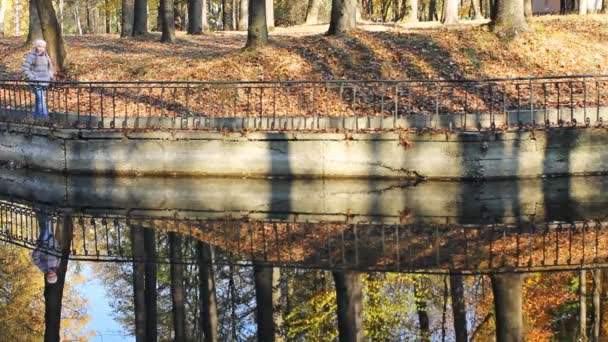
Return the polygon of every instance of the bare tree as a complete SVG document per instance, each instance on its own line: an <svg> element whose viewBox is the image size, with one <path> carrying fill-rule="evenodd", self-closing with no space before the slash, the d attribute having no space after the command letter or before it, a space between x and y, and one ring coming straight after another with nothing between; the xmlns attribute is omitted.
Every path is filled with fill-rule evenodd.
<svg viewBox="0 0 608 342"><path fill-rule="evenodd" d="M499 274L491 276L494 298L496 322L496 333L497 341L513 341L515 342L524 340L523 318L522 303L522 294L523 274Z"/></svg>

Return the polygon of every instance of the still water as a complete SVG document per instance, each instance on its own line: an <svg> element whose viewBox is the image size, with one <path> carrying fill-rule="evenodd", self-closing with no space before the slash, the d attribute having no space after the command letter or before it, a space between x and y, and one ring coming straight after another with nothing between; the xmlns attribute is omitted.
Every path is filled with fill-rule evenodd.
<svg viewBox="0 0 608 342"><path fill-rule="evenodd" d="M603 340L608 337L608 253L608 177L542 179L480 183L423 182L366 180L285 180L67 177L19 170L0 170L0 331L1 340L14 340L165 341L337 341L554 341Z"/></svg>

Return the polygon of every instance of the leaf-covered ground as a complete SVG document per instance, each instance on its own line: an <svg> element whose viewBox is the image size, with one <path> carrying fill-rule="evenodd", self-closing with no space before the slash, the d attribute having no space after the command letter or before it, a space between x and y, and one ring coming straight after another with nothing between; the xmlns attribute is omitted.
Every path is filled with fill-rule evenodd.
<svg viewBox="0 0 608 342"><path fill-rule="evenodd" d="M115 35L79 36L66 36L69 51L68 78L86 81L119 80L251 80L352 79L471 78L581 74L607 74L608 68L608 15L590 15L585 17L576 16L542 17L533 19L531 23L532 31L521 35L512 40L503 40L490 33L485 25L463 25L449 28L431 27L408 28L377 25L362 25L360 30L341 38L326 37L322 34L327 26L277 28L272 34L272 44L268 47L254 52L242 50L247 36L239 32L221 32L192 37L179 32L177 44L161 44L157 33L134 39L124 40ZM23 46L24 38L0 38L0 75L3 79L20 77L19 68L28 48Z"/></svg>

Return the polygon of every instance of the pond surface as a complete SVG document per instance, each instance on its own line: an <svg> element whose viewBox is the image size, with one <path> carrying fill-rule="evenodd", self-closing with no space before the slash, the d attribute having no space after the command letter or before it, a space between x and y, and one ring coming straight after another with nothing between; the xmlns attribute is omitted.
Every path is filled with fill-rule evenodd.
<svg viewBox="0 0 608 342"><path fill-rule="evenodd" d="M203 341L207 340L386 341L510 341L514 339L576 341L584 335L599 340L608 335L607 268L608 262L608 177L564 178L478 183L423 182L368 180L281 180L174 178L118 178L63 176L20 170L0 170L0 304L0 336L22 340L76 340L107 341L156 340Z"/></svg>

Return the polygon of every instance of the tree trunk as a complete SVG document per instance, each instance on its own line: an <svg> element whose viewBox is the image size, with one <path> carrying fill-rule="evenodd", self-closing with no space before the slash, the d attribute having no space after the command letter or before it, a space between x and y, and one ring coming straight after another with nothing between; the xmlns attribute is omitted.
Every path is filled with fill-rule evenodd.
<svg viewBox="0 0 608 342"><path fill-rule="evenodd" d="M355 29L356 25L356 0L332 0L332 4L330 24L329 29L327 33L329 35L338 35L346 33L351 30Z"/></svg>
<svg viewBox="0 0 608 342"><path fill-rule="evenodd" d="M471 2L474 14L474 19L476 20L480 20L484 18L484 17L481 10L481 0L472 0ZM532 1L530 0L525 0L528 1Z"/></svg>
<svg viewBox="0 0 608 342"><path fill-rule="evenodd" d="M417 23L418 21L418 0L407 0L405 1L406 5L406 11L405 15L403 19L403 22L408 23Z"/></svg>
<svg viewBox="0 0 608 342"><path fill-rule="evenodd" d="M527 18L532 17L533 15L532 0L524 0L524 16Z"/></svg>
<svg viewBox="0 0 608 342"><path fill-rule="evenodd" d="M34 40L43 38L41 26L40 21L37 10L35 0L29 0L29 30L27 39L25 43L26 47L30 47Z"/></svg>
<svg viewBox="0 0 608 342"><path fill-rule="evenodd" d="M161 42L168 43L173 43L175 40L175 23L174 4L174 0L160 0L161 14L162 31Z"/></svg>
<svg viewBox="0 0 608 342"><path fill-rule="evenodd" d="M334 271L332 273L334 280L336 291L337 311L338 321L339 341L343 342L364 341L364 331L362 313L362 283L360 275L354 272Z"/></svg>
<svg viewBox="0 0 608 342"><path fill-rule="evenodd" d="M146 341L146 308L145 285L145 267L144 260L145 256L143 228L136 226L131 226L130 230L133 260L133 292L135 316L135 334L137 342L142 342Z"/></svg>
<svg viewBox="0 0 608 342"><path fill-rule="evenodd" d="M208 30L209 29L208 18L208 8L207 6L208 0L202 0L201 3L201 10L202 14L201 15L201 19L202 31L204 32Z"/></svg>
<svg viewBox="0 0 608 342"><path fill-rule="evenodd" d="M74 16L78 32L79 36L83 34L82 26L81 22L79 9L80 5L78 0L76 0L73 8Z"/></svg>
<svg viewBox="0 0 608 342"><path fill-rule="evenodd" d="M270 30L274 28L275 26L274 9L274 5L273 0L266 0L266 5L265 3L266 9L266 13L267 29Z"/></svg>
<svg viewBox="0 0 608 342"><path fill-rule="evenodd" d="M20 36L21 34L20 21L21 23L21 4L18 2L14 4L15 6L15 34L16 36Z"/></svg>
<svg viewBox="0 0 608 342"><path fill-rule="evenodd" d="M466 342L468 338L466 314L466 304L464 294L463 276L459 275L450 275L450 285L453 315L455 336L455 342Z"/></svg>
<svg viewBox="0 0 608 342"><path fill-rule="evenodd" d="M36 0L36 7L38 11L40 19L43 36L47 44L47 50L53 62L57 72L64 70L64 62L67 55L64 42L61 31L51 0Z"/></svg>
<svg viewBox="0 0 608 342"><path fill-rule="evenodd" d="M433 21L438 20L437 17L437 1L435 0L430 0L429 3L429 10L428 21Z"/></svg>
<svg viewBox="0 0 608 342"><path fill-rule="evenodd" d="M422 285L419 278L414 285L414 294L416 306L417 313L419 322L419 329L420 331L419 340L425 342L429 342L431 337L430 328L430 323L427 310L427 303L426 299L422 293L420 289Z"/></svg>
<svg viewBox="0 0 608 342"><path fill-rule="evenodd" d="M172 314L173 318L174 336L174 341L183 341L186 339L185 324L185 295L183 277L182 250L181 251L182 245L180 233L168 232L169 238L170 259L171 263L170 267L171 279Z"/></svg>
<svg viewBox="0 0 608 342"><path fill-rule="evenodd" d="M134 0L122 0L122 24L121 37L126 38L133 36L133 32L134 26L133 28L134 16Z"/></svg>
<svg viewBox="0 0 608 342"><path fill-rule="evenodd" d="M207 242L198 242L197 247L199 267L200 277L200 283L199 294L202 299L200 302L201 307L200 310L200 322L206 342L214 342L218 341L218 314L215 284L212 263L212 253L211 248Z"/></svg>
<svg viewBox="0 0 608 342"><path fill-rule="evenodd" d="M90 0L85 0L85 4L86 24L86 28L85 33L87 34L91 34L92 32L91 17L90 4Z"/></svg>
<svg viewBox="0 0 608 342"><path fill-rule="evenodd" d="M61 319L62 303L65 281L73 235L73 224L71 216L63 216L62 221L61 231L56 234L56 238L60 245L61 251L61 258L57 272L57 282L54 284L48 284L45 279L44 284L45 311L44 316L45 323L44 342L53 342L60 341Z"/></svg>
<svg viewBox="0 0 608 342"><path fill-rule="evenodd" d="M608 13L608 0L603 0L600 12L601 13L603 14Z"/></svg>
<svg viewBox="0 0 608 342"><path fill-rule="evenodd" d="M273 316L273 269L270 267L255 265L254 268L255 290L256 298L256 318L258 326L257 333L258 341L275 341L275 328Z"/></svg>
<svg viewBox="0 0 608 342"><path fill-rule="evenodd" d="M229 0L222 0L221 5L222 3L222 23L223 31L229 31L231 30L229 16L228 3Z"/></svg>
<svg viewBox="0 0 608 342"><path fill-rule="evenodd" d="M111 32L111 13L109 5L109 0L105 0L105 32L106 34L110 34ZM60 0L62 1L64 0Z"/></svg>
<svg viewBox="0 0 608 342"><path fill-rule="evenodd" d="M496 335L497 341L502 341L519 342L524 341L523 316L522 311L522 292L523 274L498 274L491 277L494 299L496 323Z"/></svg>
<svg viewBox="0 0 608 342"><path fill-rule="evenodd" d="M238 30L241 31L247 31L248 27L248 23L249 15L248 9L249 7L248 0L240 0L239 7L239 11Z"/></svg>
<svg viewBox="0 0 608 342"><path fill-rule="evenodd" d="M458 11L458 0L444 0L444 5L443 9L442 22L445 25L449 25L456 24L459 22Z"/></svg>
<svg viewBox="0 0 608 342"><path fill-rule="evenodd" d="M0 5L0 37L4 37L4 27L5 17L7 5L7 0L1 0Z"/></svg>
<svg viewBox="0 0 608 342"><path fill-rule="evenodd" d="M148 33L147 21L148 21L148 0L135 0L134 4L134 8L133 35L138 36Z"/></svg>
<svg viewBox="0 0 608 342"><path fill-rule="evenodd" d="M504 36L511 37L528 30L528 25L525 18L523 6L524 2L520 0L496 0L496 11L495 18L492 23L493 31L498 34Z"/></svg>
<svg viewBox="0 0 608 342"><path fill-rule="evenodd" d="M188 0L188 27L187 34L200 34L203 32L202 21L202 0Z"/></svg>
<svg viewBox="0 0 608 342"><path fill-rule="evenodd" d="M578 14L581 15L586 15L588 11L588 5L587 0L579 0L579 9Z"/></svg>
<svg viewBox="0 0 608 342"><path fill-rule="evenodd" d="M321 0L309 0L307 9L306 18L306 25L317 25L318 23L318 19L320 6L321 4Z"/></svg>
<svg viewBox="0 0 608 342"><path fill-rule="evenodd" d="M145 265L145 276L144 293L146 309L145 313L146 321L146 341L157 341L157 266L156 261L157 255L156 248L155 229L152 227L144 229L144 239Z"/></svg>
<svg viewBox="0 0 608 342"><path fill-rule="evenodd" d="M264 45L268 43L268 31L266 17L266 11L265 0L249 0L249 9L248 32L248 37L246 47L249 48L256 48Z"/></svg>

